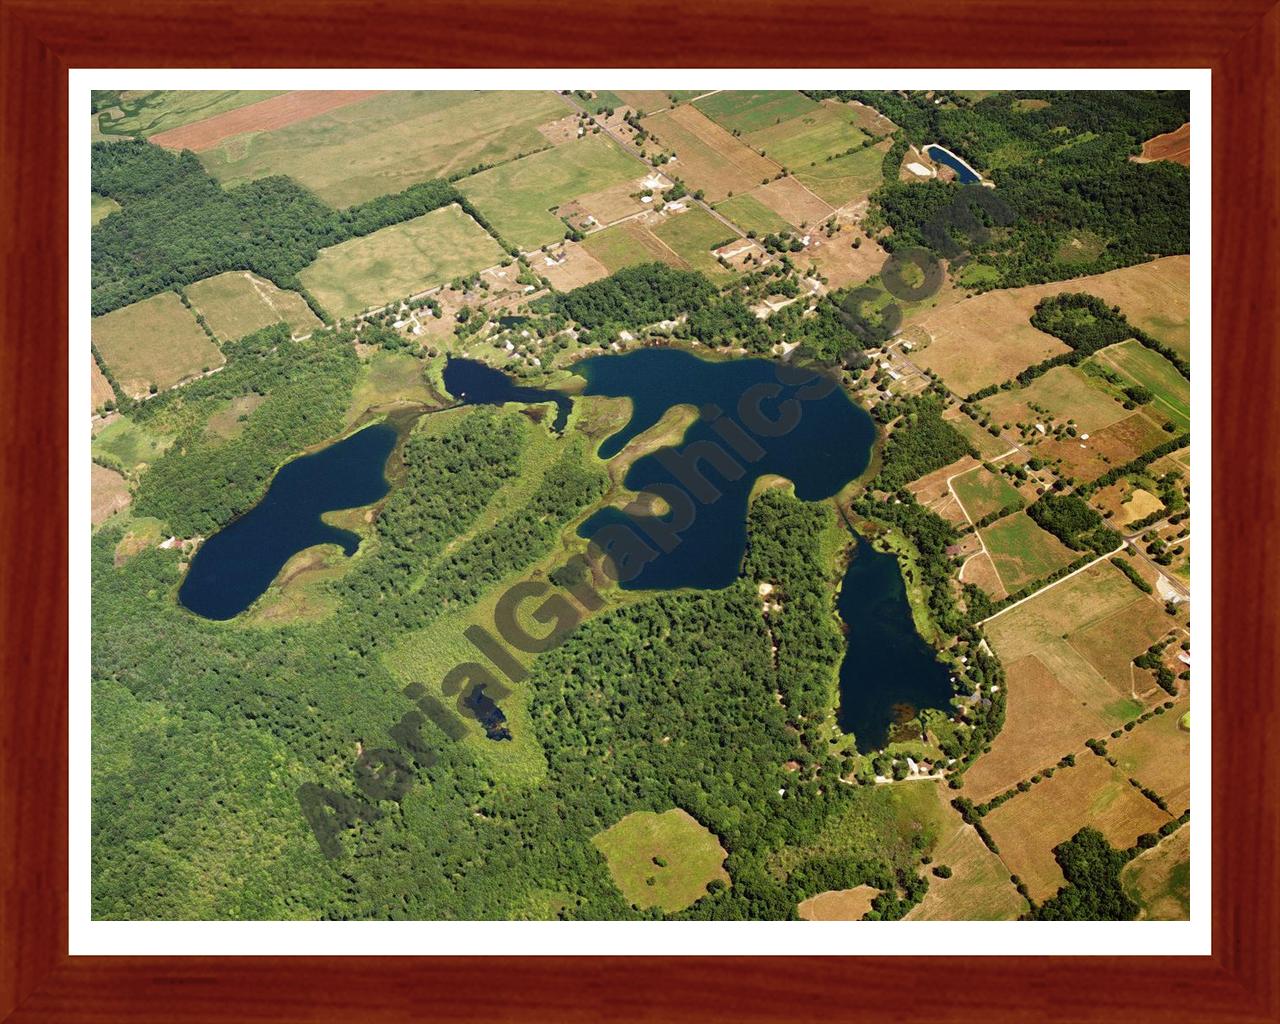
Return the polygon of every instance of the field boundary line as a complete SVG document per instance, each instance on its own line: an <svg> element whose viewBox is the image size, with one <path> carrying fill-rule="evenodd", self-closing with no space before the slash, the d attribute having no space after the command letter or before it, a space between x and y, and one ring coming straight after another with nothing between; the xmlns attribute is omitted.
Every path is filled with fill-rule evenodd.
<svg viewBox="0 0 1280 1024"><path fill-rule="evenodd" d="M977 625L982 626L1025 602L1046 592L1061 583L1088 569L1102 561L1109 559L1122 552L1127 545L1123 541L1120 546L1113 550L1096 558L1078 569L1039 589L988 617L979 621Z"/></svg>

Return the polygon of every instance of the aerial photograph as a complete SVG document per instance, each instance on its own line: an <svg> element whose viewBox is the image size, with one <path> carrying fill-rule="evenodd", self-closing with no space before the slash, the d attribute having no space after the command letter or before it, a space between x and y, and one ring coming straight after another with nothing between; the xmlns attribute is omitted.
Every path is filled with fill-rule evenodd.
<svg viewBox="0 0 1280 1024"><path fill-rule="evenodd" d="M1188 921L1191 903L1191 99L1187 91L806 90L93 91L91 131L91 353L71 353L91 381L91 573L91 911L94 921Z"/></svg>

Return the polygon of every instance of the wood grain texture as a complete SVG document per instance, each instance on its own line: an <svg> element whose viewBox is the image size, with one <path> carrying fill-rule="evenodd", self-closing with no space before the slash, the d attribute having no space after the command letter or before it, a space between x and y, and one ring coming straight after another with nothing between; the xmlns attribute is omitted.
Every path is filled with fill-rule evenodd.
<svg viewBox="0 0 1280 1024"><path fill-rule="evenodd" d="M707 4L546 3L462 5L350 2L0 2L0 59L5 72L0 147L0 209L4 272L0 293L0 362L5 448L0 464L0 568L0 1020L58 1022L519 1020L734 1021L861 1019L879 1021L1272 1021L1280 1018L1277 774L1277 510L1280 500L1274 445L1280 436L1280 361L1276 348L1280 199L1280 11L1268 2L924 0L911 5L822 2ZM1217 472L1214 484L1214 956L1205 958L871 959L397 959L69 958L66 954L66 229L66 72L69 67L224 66L564 66L584 59L622 66L1208 66L1214 68L1214 423ZM563 45L588 29L610 47L587 58Z"/></svg>

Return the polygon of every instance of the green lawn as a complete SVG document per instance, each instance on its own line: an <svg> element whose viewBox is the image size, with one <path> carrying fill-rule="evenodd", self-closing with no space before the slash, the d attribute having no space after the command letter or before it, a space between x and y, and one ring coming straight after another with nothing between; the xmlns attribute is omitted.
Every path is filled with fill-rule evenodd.
<svg viewBox="0 0 1280 1024"><path fill-rule="evenodd" d="M723 866L726 852L714 835L683 810L676 808L659 814L648 811L633 812L593 838L592 843L605 857L613 880L625 898L638 908L658 907L667 913L682 910L706 894L708 883L717 879L728 885L729 877Z"/></svg>
<svg viewBox="0 0 1280 1024"><path fill-rule="evenodd" d="M839 206L866 195L879 186L882 180L883 154L876 148L870 147L830 161L823 161L815 166L796 169L794 175L799 181L826 202L834 206Z"/></svg>
<svg viewBox="0 0 1280 1024"><path fill-rule="evenodd" d="M1166 358L1135 340L1128 340L1104 349L1094 356L1099 363L1119 373L1133 382L1145 386L1155 395L1151 410L1173 421L1181 431L1188 429L1190 424L1190 384Z"/></svg>
<svg viewBox="0 0 1280 1024"><path fill-rule="evenodd" d="M588 235L583 243L584 249L612 273L625 267L658 261L684 269L684 264L669 249L660 243L647 229L633 221L627 221Z"/></svg>
<svg viewBox="0 0 1280 1024"><path fill-rule="evenodd" d="M238 136L200 154L201 161L215 178L227 185L279 174L290 176L316 193L326 203L341 208L404 189L423 180L451 175L546 148L551 144L536 128L570 112L552 92L528 91L466 92L460 91L390 92L274 130Z"/></svg>
<svg viewBox="0 0 1280 1024"><path fill-rule="evenodd" d="M752 133L745 138L748 143L789 169L795 170L842 154L864 142L869 137L854 125L857 109L849 107L818 106L797 117Z"/></svg>
<svg viewBox="0 0 1280 1024"><path fill-rule="evenodd" d="M642 175L645 168L605 135L588 135L583 138L500 166L462 180L457 185L508 243L529 251L564 237L565 225L549 210L573 198L604 189Z"/></svg>
<svg viewBox="0 0 1280 1024"><path fill-rule="evenodd" d="M654 235L672 249L689 264L690 268L701 271L714 279L728 279L732 273L720 265L711 250L713 246L718 246L737 237L732 230L701 208L696 206L685 212L672 216L654 230Z"/></svg>
<svg viewBox="0 0 1280 1024"><path fill-rule="evenodd" d="M345 317L427 289L500 262L504 254L493 238L455 204L321 251L316 260L299 275L302 282L328 312L336 317Z"/></svg>
<svg viewBox="0 0 1280 1024"><path fill-rule="evenodd" d="M91 225L96 225L107 216L121 208L120 204L113 199L92 192L91 199Z"/></svg>
<svg viewBox="0 0 1280 1024"><path fill-rule="evenodd" d="M981 531L981 535L1006 589L1012 594L1031 583L1042 579L1075 559L1078 555L1055 537L1042 529L1024 513L1018 513L1000 520Z"/></svg>
<svg viewBox="0 0 1280 1024"><path fill-rule="evenodd" d="M745 231L755 231L759 236L791 230L792 226L774 211L750 195L739 195L718 204L715 209Z"/></svg>
<svg viewBox="0 0 1280 1024"><path fill-rule="evenodd" d="M102 429L93 439L91 449L94 458L109 463L128 475L133 473L142 465L152 463L172 442L172 438L156 435L124 416L120 417Z"/></svg>
<svg viewBox="0 0 1280 1024"><path fill-rule="evenodd" d="M815 109L819 105L798 91L722 91L698 100L694 104L699 110L731 132L735 130L744 133L754 132L779 122L792 119Z"/></svg>
<svg viewBox="0 0 1280 1024"><path fill-rule="evenodd" d="M970 519L976 521L1011 505L1018 506L1024 503L1020 495L1003 474L991 472L981 466L952 479L951 485Z"/></svg>

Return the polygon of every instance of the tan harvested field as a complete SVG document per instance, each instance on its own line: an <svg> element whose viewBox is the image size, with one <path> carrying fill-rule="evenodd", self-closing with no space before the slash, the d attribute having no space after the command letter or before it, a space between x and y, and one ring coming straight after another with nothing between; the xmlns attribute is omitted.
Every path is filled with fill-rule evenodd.
<svg viewBox="0 0 1280 1024"><path fill-rule="evenodd" d="M959 410L958 406L952 406L943 414L943 418L977 448L982 459L992 459L1008 454L1012 446L1000 438L990 434L988 430L977 423Z"/></svg>
<svg viewBox="0 0 1280 1024"><path fill-rule="evenodd" d="M107 379L98 366L96 361L90 353L91 393L91 412L97 411L107 403L114 400L114 393Z"/></svg>
<svg viewBox="0 0 1280 1024"><path fill-rule="evenodd" d="M1085 826L1098 829L1116 849L1130 848L1141 834L1156 831L1172 817L1157 807L1128 782L1128 775L1087 751L1078 755L1076 767L1058 770L1052 778L1046 779L987 814L983 821L1000 850L1000 856L1011 872L1023 878L1033 899L1040 902L1054 895L1065 882L1052 850Z"/></svg>
<svg viewBox="0 0 1280 1024"><path fill-rule="evenodd" d="M984 552L979 552L966 559L959 576L962 583L970 583L980 588L994 600L1001 600L1009 594L1001 580L989 555Z"/></svg>
<svg viewBox="0 0 1280 1024"><path fill-rule="evenodd" d="M1024 369L1047 358L1069 352L1069 348L1057 339L1032 327L1029 319L1039 298L1019 295L1017 290L989 292L922 315L915 323L930 333L931 344L912 361L939 374L952 391L962 396L1013 378Z"/></svg>
<svg viewBox="0 0 1280 1024"><path fill-rule="evenodd" d="M1130 158L1139 163L1166 160L1189 167L1191 158L1190 135L1190 126L1189 121L1174 131L1155 136L1143 143L1141 155Z"/></svg>
<svg viewBox="0 0 1280 1024"><path fill-rule="evenodd" d="M676 162L664 166L664 173L682 178L691 190L703 189L709 202L717 202L733 194L749 191L777 174L779 169L776 163L760 156L689 103L644 119L643 123L664 150L677 154Z"/></svg>
<svg viewBox="0 0 1280 1024"><path fill-rule="evenodd" d="M984 293L931 311L912 321L928 330L934 341L917 361L940 374L952 390L962 395L1011 379L1021 370L1045 358L1069 351L1063 343L1031 326L1030 318L1039 299L1064 292L1085 291L1119 307L1131 321L1185 354L1189 347L1189 257L1169 257L1134 266L1071 280Z"/></svg>
<svg viewBox="0 0 1280 1024"><path fill-rule="evenodd" d="M1172 437L1142 412L1136 412L1090 435L1088 440L1067 437L1042 441L1036 447L1036 453L1041 459L1052 462L1061 461L1060 474L1079 483L1091 482L1114 467L1123 465Z"/></svg>
<svg viewBox="0 0 1280 1024"><path fill-rule="evenodd" d="M615 94L631 109L643 113L654 113L671 106L671 102L667 93L660 90L615 90Z"/></svg>
<svg viewBox="0 0 1280 1024"><path fill-rule="evenodd" d="M537 126L537 131L555 146L578 138L579 123L577 114L569 114Z"/></svg>
<svg viewBox="0 0 1280 1024"><path fill-rule="evenodd" d="M504 254L494 239L455 203L426 214L320 251L317 259L300 273L299 278L322 306L335 317L343 317L416 293L498 263Z"/></svg>
<svg viewBox="0 0 1280 1024"><path fill-rule="evenodd" d="M1126 477L1119 481L1095 492L1090 496L1090 501L1099 511L1112 513L1108 524L1116 528L1125 526L1161 509L1163 505L1157 496L1135 484L1132 478Z"/></svg>
<svg viewBox="0 0 1280 1024"><path fill-rule="evenodd" d="M1120 879L1125 891L1141 908L1137 920L1162 920L1167 921L1188 920L1190 915L1190 824L1186 824L1162 840L1154 847L1143 852L1122 869Z"/></svg>
<svg viewBox="0 0 1280 1024"><path fill-rule="evenodd" d="M213 148L228 139L249 132L273 131L379 95L378 91L355 91L299 90L285 93L150 136L150 142L166 148L191 150L198 153Z"/></svg>
<svg viewBox="0 0 1280 1024"><path fill-rule="evenodd" d="M1058 366L1038 377L1025 387L999 391L978 403L991 414L993 422L1000 425L1025 423L1032 424L1043 421L1045 415L1033 409L1033 405L1046 409L1056 422L1065 423L1073 419L1079 431L1085 433L1095 432L1125 417L1129 414L1115 397L1118 391L1099 378L1086 374L1076 366Z"/></svg>
<svg viewBox="0 0 1280 1024"><path fill-rule="evenodd" d="M1006 720L989 753L982 755L966 773L963 793L980 803L1081 747L1087 738L1102 738L1136 714L1127 667L1115 678L1105 677L1073 644L1074 635L1138 602L1152 603L1117 569L1104 560L988 620L984 627L993 648L1005 665L1007 697ZM1117 657L1131 660L1149 646L1138 637L1130 637L1131 649L1119 647Z"/></svg>
<svg viewBox="0 0 1280 1024"><path fill-rule="evenodd" d="M1118 739L1107 741L1110 752L1117 760L1119 768L1164 798L1172 815L1181 815L1190 803L1190 732L1179 724L1190 708L1189 697L1181 697L1173 708L1138 725Z"/></svg>
<svg viewBox="0 0 1280 1024"><path fill-rule="evenodd" d="M918 501L942 517L954 523L964 525L967 521L963 509L956 499L948 482L951 478L970 471L979 466L979 462L967 454L951 464L924 476L908 484L908 488Z"/></svg>
<svg viewBox="0 0 1280 1024"><path fill-rule="evenodd" d="M789 224L797 228L802 224L815 225L829 217L833 210L832 206L814 194L792 176L774 180L751 191L751 196L773 211Z"/></svg>
<svg viewBox="0 0 1280 1024"><path fill-rule="evenodd" d="M811 921L858 921L870 910L874 899L881 891L869 885L862 885L852 889L827 891L804 900L797 906L797 913L802 920Z"/></svg>
<svg viewBox="0 0 1280 1024"><path fill-rule="evenodd" d="M535 272L548 279L557 291L568 291L609 275L609 269L597 260L579 243L567 243L557 255L563 254L563 259L553 265L548 265L548 257L535 254L529 258Z"/></svg>
<svg viewBox="0 0 1280 1024"><path fill-rule="evenodd" d="M829 288L836 289L863 282L881 272L888 255L875 240L862 237L861 232L846 225L845 229L828 238L822 230L813 230L810 245L802 255L801 267L813 263L827 280ZM859 239L859 246L855 249L852 244L855 239ZM816 228L816 222L809 223Z"/></svg>
<svg viewBox="0 0 1280 1024"><path fill-rule="evenodd" d="M165 292L93 319L92 327L93 342L122 389L133 398L147 393L151 383L163 389L200 374L205 369L223 365L224 357L196 322L194 314L184 306L176 294Z"/></svg>
<svg viewBox="0 0 1280 1024"><path fill-rule="evenodd" d="M1154 691L1144 679L1139 681L1132 667L1132 659L1168 633L1173 623L1160 604L1134 587L1134 601L1070 635L1067 641L1098 673L1115 687L1118 697L1152 698L1163 695L1163 691Z"/></svg>
<svg viewBox="0 0 1280 1024"><path fill-rule="evenodd" d="M647 204L642 204L637 196L645 189L644 178L624 182L596 192L583 195L574 200L572 205L581 209L601 226L606 226L624 218L642 212L648 208ZM566 211L570 204L564 204L559 213L566 215Z"/></svg>
<svg viewBox="0 0 1280 1024"><path fill-rule="evenodd" d="M830 105L840 107L847 107L855 112L854 123L862 130L873 136L879 136L891 134L896 129L896 125L887 117L877 111L872 107L865 105L856 100L851 100L846 104L833 99L823 100L824 105Z"/></svg>
<svg viewBox="0 0 1280 1024"><path fill-rule="evenodd" d="M943 879L933 875L930 866L921 869L928 873L930 885L924 899L906 915L905 920L1014 920L1027 910L1027 903L1009 880L1009 872L998 856L987 848L971 825L967 825L949 804L950 789L936 786L944 828L932 852L933 866L947 865L952 871L951 877Z"/></svg>
<svg viewBox="0 0 1280 1024"><path fill-rule="evenodd" d="M202 314L215 334L222 340L235 340L277 322L285 322L294 336L303 335L321 326L320 321L296 292L281 290L272 283L245 271L232 271L194 283L186 288L187 295L196 311Z"/></svg>
<svg viewBox="0 0 1280 1024"><path fill-rule="evenodd" d="M122 474L93 462L91 469L91 523L96 527L112 515L130 504L131 498L126 479Z"/></svg>

